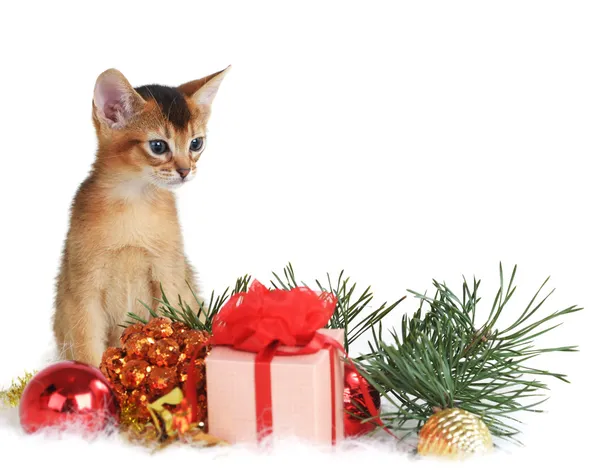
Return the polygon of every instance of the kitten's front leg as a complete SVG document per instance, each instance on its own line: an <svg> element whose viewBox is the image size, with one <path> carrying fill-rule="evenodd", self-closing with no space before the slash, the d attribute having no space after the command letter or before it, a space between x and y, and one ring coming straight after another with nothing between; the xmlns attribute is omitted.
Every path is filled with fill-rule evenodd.
<svg viewBox="0 0 600 470"><path fill-rule="evenodd" d="M156 263L152 272L153 274L153 295L158 298L162 298L162 294L160 290L161 285L167 298L172 305L179 310L179 298L192 309L195 313L198 312L200 307L198 301L203 303L204 299L199 294L194 271L188 261L184 258L183 262L179 260L169 265ZM176 269L171 268L174 263Z"/></svg>
<svg viewBox="0 0 600 470"><path fill-rule="evenodd" d="M66 359L78 361L98 367L101 362L103 354L106 348L106 337L108 329L108 322L100 299L96 298L81 302L76 302L72 299L63 299L60 310L56 312L55 329L60 356Z"/></svg>

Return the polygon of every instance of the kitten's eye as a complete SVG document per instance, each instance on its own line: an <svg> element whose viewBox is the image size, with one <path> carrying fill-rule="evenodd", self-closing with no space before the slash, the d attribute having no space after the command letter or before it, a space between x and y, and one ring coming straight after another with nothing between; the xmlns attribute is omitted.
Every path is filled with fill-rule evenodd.
<svg viewBox="0 0 600 470"><path fill-rule="evenodd" d="M149 142L149 144L150 148L154 154L159 155L163 154L168 151L169 148L167 143L165 141L161 140L153 140Z"/></svg>
<svg viewBox="0 0 600 470"><path fill-rule="evenodd" d="M200 150L203 146L204 141L203 137L193 138L190 144L190 150L196 152Z"/></svg>

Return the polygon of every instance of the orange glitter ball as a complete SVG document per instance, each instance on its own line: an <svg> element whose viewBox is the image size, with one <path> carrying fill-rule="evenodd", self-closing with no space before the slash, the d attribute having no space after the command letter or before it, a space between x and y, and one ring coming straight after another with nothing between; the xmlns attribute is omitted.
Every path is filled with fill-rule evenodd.
<svg viewBox="0 0 600 470"><path fill-rule="evenodd" d="M198 391L199 421L207 422L205 370L204 360L210 349L209 343L210 333L191 329L184 324L164 317L152 318L146 325L139 323L126 328L121 337L121 348L108 348L104 353L100 369L111 383L122 409L126 411L127 419L148 422L151 418L146 406L177 387L184 388L191 356L196 349L200 348L199 358L194 363L199 378Z"/></svg>
<svg viewBox="0 0 600 470"><path fill-rule="evenodd" d="M149 363L143 360L134 359L129 361L123 366L123 370L119 377L120 377L122 385L129 389L136 389L142 384L148 375L148 371Z"/></svg>
<svg viewBox="0 0 600 470"><path fill-rule="evenodd" d="M165 338L159 340L150 347L148 354L149 359L156 365L161 367L168 366L173 366L177 364L180 354L180 347L176 340L169 338Z"/></svg>

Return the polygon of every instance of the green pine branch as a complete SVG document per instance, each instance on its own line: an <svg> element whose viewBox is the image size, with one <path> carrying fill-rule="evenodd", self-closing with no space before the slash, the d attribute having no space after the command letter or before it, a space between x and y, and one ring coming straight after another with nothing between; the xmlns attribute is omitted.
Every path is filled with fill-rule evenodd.
<svg viewBox="0 0 600 470"><path fill-rule="evenodd" d="M534 319L552 292L537 300L548 280L543 283L524 310L513 323L503 329L496 327L501 315L510 307L509 302L515 291L516 265L506 287L502 268L500 264L500 285L489 313L481 326L477 326L476 312L480 299L477 294L481 282L474 279L471 285L463 278L462 292L458 295L445 285L434 280L435 293L432 297L409 290L420 302L419 309L410 317L403 315L399 333L394 329L389 332L392 340L384 340L381 323L372 329L373 339L369 344L371 351L357 360L366 378L389 401L392 411L383 414L382 419L390 428L409 433L417 432L435 410L456 407L469 411L481 417L494 435L518 442L515 437L519 433L518 422L512 415L520 411L540 412L539 405L545 401L548 387L542 380L550 377L567 382L566 375L535 368L530 365L531 359L550 352L577 352L575 345L550 348L536 348L533 341L560 325L555 320L582 309L572 306Z"/></svg>
<svg viewBox="0 0 600 470"><path fill-rule="evenodd" d="M342 270L334 282L329 274L326 275L327 282L315 281L313 288L332 293L338 299L335 310L326 328L340 328L344 330L345 338L344 346L348 351L349 345L365 332L370 330L395 309L405 296L389 305L385 303L376 308L372 308L373 295L370 286L360 292L355 283L351 282L349 277L345 277ZM141 302L148 312L150 317L164 316L172 320L181 322L193 329L211 331L213 318L232 295L248 290L251 280L249 274L237 279L233 288L228 288L221 294L216 296L213 290L208 303L202 300L191 290L198 307L193 308L183 301L179 295L177 303L173 303L166 295L161 285L161 298L155 299L158 304L157 310L153 309L145 303ZM282 275L272 272L274 279L270 281L271 287L288 290L300 286L311 287L297 280L292 266L290 262L284 269ZM147 320L133 313L128 312L129 319L128 324L139 322L146 323Z"/></svg>
<svg viewBox="0 0 600 470"><path fill-rule="evenodd" d="M330 274L326 273L326 283L315 279L315 286L319 291L332 293L337 299L336 308L326 328L344 329L344 348L348 351L351 344L365 332L370 330L377 325L389 314L407 297L405 296L387 306L387 302L372 310L371 303L374 297L370 286L362 291L358 290L356 283L352 283L349 277L344 277L343 269L334 282ZM273 272L275 280L271 281L271 287L288 290L300 286L315 288L303 283L297 282L292 265L288 264L283 271L283 277Z"/></svg>
<svg viewBox="0 0 600 470"><path fill-rule="evenodd" d="M238 293L247 291L251 278L248 274L238 278L232 288L227 287L222 294L216 295L214 290L211 294L208 302L199 298L197 294L188 283L188 287L192 294L197 305L195 309L181 299L181 295L178 296L178 300L175 305L166 295L162 286L160 286L161 292L161 298L154 299L158 304L157 311L141 301L140 302L148 312L151 318L162 316L185 324L190 328L210 332L212 329L212 322L215 316L230 297ZM148 320L137 315L131 312L128 312L129 319L128 324L140 322L145 324Z"/></svg>

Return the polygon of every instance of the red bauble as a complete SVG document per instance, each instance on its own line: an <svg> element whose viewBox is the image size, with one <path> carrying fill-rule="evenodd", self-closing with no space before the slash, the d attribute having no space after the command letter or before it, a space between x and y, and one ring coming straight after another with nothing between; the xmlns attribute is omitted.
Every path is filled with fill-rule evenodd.
<svg viewBox="0 0 600 470"><path fill-rule="evenodd" d="M56 427L63 428L71 424L75 424L89 431L99 431L105 428L111 421L116 422L118 418L118 403L108 382L99 369L85 364L72 361L63 361L50 366L36 374L31 380L23 392L20 402L19 411L21 424L26 432L31 433L45 427Z"/></svg>
<svg viewBox="0 0 600 470"><path fill-rule="evenodd" d="M366 379L359 374L352 368L346 365L344 369L344 433L346 437L355 437L363 435L375 429L376 425L371 421L365 423L361 423L362 419L371 417L365 410L367 409L361 389L361 382L365 385L377 410L380 411L381 401L379 393L370 385ZM360 418L354 417L358 415Z"/></svg>

